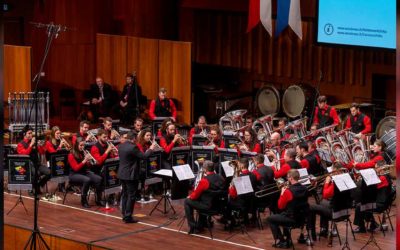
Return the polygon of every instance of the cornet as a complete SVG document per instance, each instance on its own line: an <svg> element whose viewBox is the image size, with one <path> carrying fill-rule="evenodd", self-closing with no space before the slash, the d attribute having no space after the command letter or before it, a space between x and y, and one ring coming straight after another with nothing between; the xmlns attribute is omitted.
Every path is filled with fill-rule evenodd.
<svg viewBox="0 0 400 250"><path fill-rule="evenodd" d="M87 133L89 137L89 141L96 142L98 141L97 138L92 132L88 131Z"/></svg>
<svg viewBox="0 0 400 250"><path fill-rule="evenodd" d="M121 136L117 130L113 129L111 129L111 136L109 137L114 137L114 140L119 140Z"/></svg>
<svg viewBox="0 0 400 250"><path fill-rule="evenodd" d="M86 156L84 157L89 156L89 161L91 165L97 165L97 161L96 160L91 154L88 150L84 150L84 155Z"/></svg>
<svg viewBox="0 0 400 250"><path fill-rule="evenodd" d="M63 136L61 136L61 143L63 144L63 148L64 148L69 151L73 148L71 146Z"/></svg>
<svg viewBox="0 0 400 250"><path fill-rule="evenodd" d="M181 144L188 145L188 143L187 139L186 139L179 134L177 135L179 135L179 139Z"/></svg>
<svg viewBox="0 0 400 250"><path fill-rule="evenodd" d="M156 145L155 146L155 149L158 150L158 149L162 149L162 148L157 142L154 137L152 141L151 140L152 144Z"/></svg>
<svg viewBox="0 0 400 250"><path fill-rule="evenodd" d="M118 148L116 147L115 146L112 142L108 141L107 142L108 146L110 146L113 152L114 151L116 153L118 153Z"/></svg>

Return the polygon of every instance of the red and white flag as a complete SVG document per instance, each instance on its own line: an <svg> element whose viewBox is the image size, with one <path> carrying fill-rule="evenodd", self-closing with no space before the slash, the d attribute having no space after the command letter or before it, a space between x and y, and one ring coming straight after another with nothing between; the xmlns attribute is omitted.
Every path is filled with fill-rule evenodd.
<svg viewBox="0 0 400 250"><path fill-rule="evenodd" d="M272 14L271 8L272 10L271 0L249 0L249 12L248 23L247 32L249 32L261 21L262 24L270 35L271 37L272 35L272 19L271 12Z"/></svg>

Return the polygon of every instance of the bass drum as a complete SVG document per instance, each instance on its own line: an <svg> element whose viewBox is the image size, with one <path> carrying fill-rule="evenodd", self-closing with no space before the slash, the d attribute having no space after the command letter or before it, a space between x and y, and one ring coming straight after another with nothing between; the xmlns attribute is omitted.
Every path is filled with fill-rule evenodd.
<svg viewBox="0 0 400 250"><path fill-rule="evenodd" d="M392 129L396 130L396 117L394 116L388 116L384 118L378 123L375 133L378 140L379 139L385 134L385 131L388 132Z"/></svg>
<svg viewBox="0 0 400 250"><path fill-rule="evenodd" d="M282 105L283 111L289 118L293 118L301 116L306 116L310 118L312 112L313 102L316 96L316 89L310 85L305 84L301 85L291 85L286 89L282 98Z"/></svg>
<svg viewBox="0 0 400 250"><path fill-rule="evenodd" d="M271 85L266 85L258 90L256 100L257 106L260 112L265 115L271 115L273 116L279 113L280 107L280 97L279 92L275 87Z"/></svg>

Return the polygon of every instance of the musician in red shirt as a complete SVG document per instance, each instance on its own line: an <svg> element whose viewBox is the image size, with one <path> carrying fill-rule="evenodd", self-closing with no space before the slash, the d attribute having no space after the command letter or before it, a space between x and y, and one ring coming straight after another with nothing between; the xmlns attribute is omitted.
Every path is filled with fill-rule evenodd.
<svg viewBox="0 0 400 250"><path fill-rule="evenodd" d="M385 147L386 146L384 142L380 140L376 140L374 144L370 146L373 151L372 154L370 156L370 160L369 160L366 162L357 163L353 161L354 162L351 162L350 166L356 168L357 170L370 168L374 168L377 162L381 161L385 161L383 155Z"/></svg>
<svg viewBox="0 0 400 250"><path fill-rule="evenodd" d="M197 125L191 129L189 133L188 140L189 144L192 145L193 134L194 135L200 134L204 133L206 137L207 136L209 132L209 127L208 129L207 122L205 116L200 116L198 119Z"/></svg>
<svg viewBox="0 0 400 250"><path fill-rule="evenodd" d="M323 174L324 173L324 169L323 168L320 164L319 159L313 154L309 153L309 146L307 142L302 142L296 146L297 155L300 157L300 163L303 169L305 167L310 175L318 176Z"/></svg>
<svg viewBox="0 0 400 250"><path fill-rule="evenodd" d="M244 137L243 143L239 145L239 150L261 153L261 147L260 145L257 141L257 137L254 131L250 128L246 128L243 135ZM240 155L240 151L239 152Z"/></svg>
<svg viewBox="0 0 400 250"><path fill-rule="evenodd" d="M366 115L360 112L359 106L357 103L353 103L350 108L350 110L351 116L347 119L345 128L347 129L351 129L351 131L359 136L366 134L371 133L372 129L371 124L371 119Z"/></svg>
<svg viewBox="0 0 400 250"><path fill-rule="evenodd" d="M99 129L97 134L98 142L94 145L92 147L90 152L97 162L96 166L93 170L96 174L100 174L100 171L106 159L111 158L117 157L118 155L117 151L112 146L107 144L108 139L107 134L103 129Z"/></svg>
<svg viewBox="0 0 400 250"><path fill-rule="evenodd" d="M153 120L158 117L172 117L174 121L176 121L177 111L176 112L176 107L172 99L166 97L167 92L165 88L160 88L157 99L151 101L149 109L149 115L151 120Z"/></svg>
<svg viewBox="0 0 400 250"><path fill-rule="evenodd" d="M326 127L332 125L338 125L339 123L339 119L335 108L328 105L327 104L327 100L326 96L319 96L317 102L318 100L318 107L315 108L313 123L318 124L318 128L321 128Z"/></svg>
<svg viewBox="0 0 400 250"><path fill-rule="evenodd" d="M70 150L72 149L71 146L61 135L62 134L60 128L57 126L53 126L51 130L50 138L46 142L44 146L46 153L46 158L48 162L49 160L49 154L65 149Z"/></svg>
<svg viewBox="0 0 400 250"><path fill-rule="evenodd" d="M92 138L88 135L89 127L89 122L85 120L84 120L80 122L79 127L79 132L77 132L74 136L73 134L72 141L73 146L78 138L84 138L85 142L87 142L91 140Z"/></svg>
<svg viewBox="0 0 400 250"><path fill-rule="evenodd" d="M285 151L285 153L284 157L285 163L279 167L281 168L279 169L275 166L270 167L273 169L275 179L281 178L285 178L288 172L292 169L300 169L301 167L300 163L295 160L297 154L295 150L290 148Z"/></svg>

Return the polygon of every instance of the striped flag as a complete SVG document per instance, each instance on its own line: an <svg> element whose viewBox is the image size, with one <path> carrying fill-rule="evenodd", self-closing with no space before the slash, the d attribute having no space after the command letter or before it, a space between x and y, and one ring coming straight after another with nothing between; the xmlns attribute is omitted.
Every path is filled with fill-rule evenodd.
<svg viewBox="0 0 400 250"><path fill-rule="evenodd" d="M300 6L300 0L278 0L277 21L277 26L275 34L277 36L288 26L290 26L292 30L296 33L299 38L302 39L301 15Z"/></svg>
<svg viewBox="0 0 400 250"><path fill-rule="evenodd" d="M249 32L261 21L262 24L270 35L271 37L272 35L272 25L271 8L272 10L271 0L249 0L249 10L248 23L247 32Z"/></svg>

